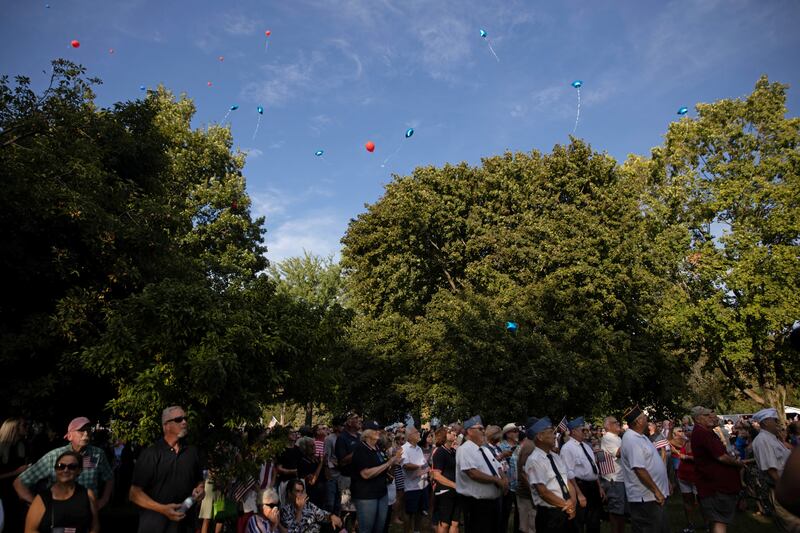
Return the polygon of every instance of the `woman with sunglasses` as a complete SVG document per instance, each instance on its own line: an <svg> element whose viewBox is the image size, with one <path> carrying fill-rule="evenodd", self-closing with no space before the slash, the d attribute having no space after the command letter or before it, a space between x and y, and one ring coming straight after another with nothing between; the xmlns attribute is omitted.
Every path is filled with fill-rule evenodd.
<svg viewBox="0 0 800 533"><path fill-rule="evenodd" d="M268 488L258 493L259 510L257 514L253 515L248 522L247 527L247 533L277 533L286 531L280 524L280 504L278 494L274 488Z"/></svg>
<svg viewBox="0 0 800 533"><path fill-rule="evenodd" d="M59 455L56 460L55 467L56 482L50 489L35 497L28 512L25 527L25 533L42 533L60 531L70 528L77 533L99 533L99 523L94 493L75 481L82 469L83 457L77 453L70 450Z"/></svg>

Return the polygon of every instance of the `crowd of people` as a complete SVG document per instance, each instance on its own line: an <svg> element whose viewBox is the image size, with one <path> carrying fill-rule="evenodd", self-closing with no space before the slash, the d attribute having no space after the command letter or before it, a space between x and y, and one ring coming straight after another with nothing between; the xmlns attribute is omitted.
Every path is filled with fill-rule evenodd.
<svg viewBox="0 0 800 533"><path fill-rule="evenodd" d="M747 505L772 519L777 531L800 531L798 512L800 465L797 421L789 423L773 409L765 409L735 422L721 419L710 409L698 405L682 420L651 421L646 412L635 405L620 419L611 415L593 426L580 417L555 424L547 417L530 417L524 424L484 425L481 416L434 428L398 423L386 426L351 413L333 419L331 425L282 429L284 448L247 479L216 488L214 471L208 472L201 451L187 442L188 416L181 406L169 406L161 414L162 437L135 456L119 441L104 448L92 444L92 422L83 416L70 421L63 439L68 442L31 461L25 419L7 419L0 428L0 532L100 531L100 510L126 496L138 509L139 533L182 532L311 533L326 531L388 532L392 523L407 533L420 532L429 522L437 533L457 533L462 526L467 533L522 532L599 532L602 520L608 520L612 531L657 532L706 530L722 532ZM671 524L665 503L673 493L683 505L683 524Z"/></svg>

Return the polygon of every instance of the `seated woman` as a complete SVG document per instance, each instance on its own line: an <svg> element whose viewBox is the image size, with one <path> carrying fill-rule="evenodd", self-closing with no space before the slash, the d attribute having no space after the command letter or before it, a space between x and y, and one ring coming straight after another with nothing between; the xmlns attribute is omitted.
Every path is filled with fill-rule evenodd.
<svg viewBox="0 0 800 533"><path fill-rule="evenodd" d="M284 533L286 530L280 526L280 506L278 494L274 488L268 488L258 492L257 500L259 507L258 514L253 515L248 522L247 527L247 533Z"/></svg>
<svg viewBox="0 0 800 533"><path fill-rule="evenodd" d="M282 507L280 513L281 526L289 533L320 533L322 523L329 521L335 530L341 527L342 523L340 518L319 508L308 500L303 481L299 479L294 479L288 482L286 489L286 502Z"/></svg>
<svg viewBox="0 0 800 533"><path fill-rule="evenodd" d="M82 470L83 456L73 451L67 451L58 456L54 465L56 477L56 482L50 489L35 497L28 512L25 525L25 533L45 533L70 528L77 533L99 533L99 521L93 492L74 482Z"/></svg>

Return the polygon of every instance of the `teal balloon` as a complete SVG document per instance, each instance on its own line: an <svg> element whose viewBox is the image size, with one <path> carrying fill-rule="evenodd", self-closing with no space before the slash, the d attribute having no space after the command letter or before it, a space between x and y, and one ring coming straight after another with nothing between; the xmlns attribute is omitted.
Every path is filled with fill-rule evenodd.
<svg viewBox="0 0 800 533"><path fill-rule="evenodd" d="M239 106L235 104L230 107L230 111L234 111L238 109L239 107Z"/></svg>
<svg viewBox="0 0 800 533"><path fill-rule="evenodd" d="M480 36L485 39L486 38L488 37L488 33L485 30L481 29L480 32Z"/></svg>
<svg viewBox="0 0 800 533"><path fill-rule="evenodd" d="M257 111L258 113L263 115L264 110L262 106L258 106L257 109Z"/></svg>
<svg viewBox="0 0 800 533"><path fill-rule="evenodd" d="M677 112L678 115L686 115L688 112L688 108L686 107L681 107Z"/></svg>
<svg viewBox="0 0 800 533"><path fill-rule="evenodd" d="M318 157L323 155L324 153L324 151L323 150L319 150L315 152L315 156L317 156Z"/></svg>
<svg viewBox="0 0 800 533"><path fill-rule="evenodd" d="M515 322L508 321L510 322L506 322L506 330L512 333L516 332L518 328L518 324Z"/></svg>
<svg viewBox="0 0 800 533"><path fill-rule="evenodd" d="M414 130L413 128L409 128L405 133L405 138L409 138L414 134Z"/></svg>
<svg viewBox="0 0 800 533"><path fill-rule="evenodd" d="M583 83L582 80L574 80L571 85L572 87L577 89L581 88Z"/></svg>
<svg viewBox="0 0 800 533"><path fill-rule="evenodd" d="M146 89L147 88L143 85L142 85L138 88L142 91L145 91Z"/></svg>

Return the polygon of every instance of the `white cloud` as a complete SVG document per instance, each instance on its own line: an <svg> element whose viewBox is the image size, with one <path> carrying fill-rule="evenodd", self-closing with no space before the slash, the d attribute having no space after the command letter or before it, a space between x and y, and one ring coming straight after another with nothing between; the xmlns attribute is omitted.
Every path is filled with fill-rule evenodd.
<svg viewBox="0 0 800 533"><path fill-rule="evenodd" d="M242 151L246 154L248 159L255 159L263 155L263 151L259 149L255 148L243 148Z"/></svg>
<svg viewBox="0 0 800 533"><path fill-rule="evenodd" d="M232 35L251 35L255 30L261 26L261 21L242 14L226 14L223 19L223 27L226 32Z"/></svg>
<svg viewBox="0 0 800 533"><path fill-rule="evenodd" d="M299 256L306 252L322 256L334 255L337 259L341 246L340 241L347 224L347 217L339 217L329 213L320 212L307 214L301 218L290 219L281 224L275 229L267 232L266 239L268 260L277 262L290 257Z"/></svg>
<svg viewBox="0 0 800 533"><path fill-rule="evenodd" d="M312 87L314 64L319 61L319 57L313 56L310 60L302 59L298 63L277 66L271 65L263 67L268 79L246 83L241 92L242 96L251 101L262 102L270 106L280 106L295 97L302 91Z"/></svg>
<svg viewBox="0 0 800 533"><path fill-rule="evenodd" d="M469 33L471 29L463 19L452 17L422 19L416 28L416 32L422 47L422 61L428 72L434 79L452 79L454 72L469 59L471 54Z"/></svg>

